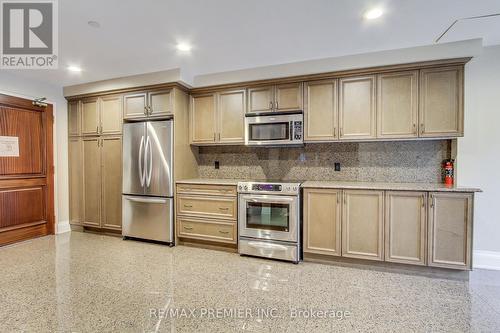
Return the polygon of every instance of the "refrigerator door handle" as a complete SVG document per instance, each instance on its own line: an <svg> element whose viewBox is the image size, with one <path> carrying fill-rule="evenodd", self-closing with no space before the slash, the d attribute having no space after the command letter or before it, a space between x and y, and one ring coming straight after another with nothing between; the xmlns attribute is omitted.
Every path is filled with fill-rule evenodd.
<svg viewBox="0 0 500 333"><path fill-rule="evenodd" d="M145 147L146 145L145 154L145 159L147 162L148 152L149 154L149 162L144 164L147 165L147 169L146 173L147 175L146 178L146 186L149 187L151 183L152 174L153 162L153 155L152 150L151 141L149 136L147 136L146 142Z"/></svg>
<svg viewBox="0 0 500 333"><path fill-rule="evenodd" d="M140 182L141 186L144 186L145 178L145 170L143 170L142 163L142 153L144 145L144 134L141 138L139 150L138 159L138 167Z"/></svg>
<svg viewBox="0 0 500 333"><path fill-rule="evenodd" d="M137 198L125 197L125 199L132 202L143 203L164 204L167 203L167 199L149 198Z"/></svg>

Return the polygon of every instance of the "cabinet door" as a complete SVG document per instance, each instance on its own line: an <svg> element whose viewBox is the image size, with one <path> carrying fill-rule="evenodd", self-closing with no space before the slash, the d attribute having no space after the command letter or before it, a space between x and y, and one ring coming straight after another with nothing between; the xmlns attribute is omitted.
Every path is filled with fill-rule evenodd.
<svg viewBox="0 0 500 333"><path fill-rule="evenodd" d="M107 96L101 98L100 107L100 112L101 126L100 130L101 134L121 134L122 130L122 121L123 117L122 112L122 104L123 104L121 96Z"/></svg>
<svg viewBox="0 0 500 333"><path fill-rule="evenodd" d="M273 111L274 103L274 86L267 86L263 87L249 88L248 91L248 95L247 112L253 113L254 112L268 112Z"/></svg>
<svg viewBox="0 0 500 333"><path fill-rule="evenodd" d="M191 118L190 122L191 128L191 143L195 144L198 143L214 143L216 140L216 118L215 114L216 108L216 100L214 94L208 94L204 95L191 96L191 103L190 114Z"/></svg>
<svg viewBox="0 0 500 333"><path fill-rule="evenodd" d="M377 76L377 137L382 138L410 138L418 136L417 129L418 103L418 87L417 83L418 77L418 71L406 72L383 74Z"/></svg>
<svg viewBox="0 0 500 333"><path fill-rule="evenodd" d="M425 69L420 71L420 108L419 112L420 124L420 137L450 137L463 136L463 68L459 66L455 67L450 67L431 69Z"/></svg>
<svg viewBox="0 0 500 333"><path fill-rule="evenodd" d="M472 215L473 193L431 193L429 199L429 254L428 262L429 266L462 269L471 269Z"/></svg>
<svg viewBox="0 0 500 333"><path fill-rule="evenodd" d="M340 139L370 139L376 137L376 119L375 96L375 76L368 76L366 77L356 77L340 79L339 83L340 87L339 94L339 109Z"/></svg>
<svg viewBox="0 0 500 333"><path fill-rule="evenodd" d="M81 101L82 125L82 135L97 135L99 132L99 106L97 98L92 98L90 99L86 99Z"/></svg>
<svg viewBox="0 0 500 333"><path fill-rule="evenodd" d="M68 147L69 177L69 208L70 224L80 225L83 220L83 169L82 164L83 160L82 155L82 138L69 138Z"/></svg>
<svg viewBox="0 0 500 333"><path fill-rule="evenodd" d="M172 100L172 89L167 90L155 91L148 93L148 99L150 110L150 116L156 117L163 116L171 115L173 113Z"/></svg>
<svg viewBox="0 0 500 333"><path fill-rule="evenodd" d="M122 142L121 137L107 137L102 139L101 143L102 175L102 206L101 227L113 229L121 229L122 218Z"/></svg>
<svg viewBox="0 0 500 333"><path fill-rule="evenodd" d="M305 114L305 141L325 141L336 140L338 135L338 111L337 80L328 80L324 81L310 82L306 83L305 106L304 110Z"/></svg>
<svg viewBox="0 0 500 333"><path fill-rule="evenodd" d="M101 187L101 163L100 138L83 138L83 191L84 207L83 211L84 215L83 225L96 227L100 227Z"/></svg>
<svg viewBox="0 0 500 333"><path fill-rule="evenodd" d="M277 85L275 89L275 111L283 112L286 111L295 111L303 109L303 105L302 100L303 92L302 83L293 83L291 84L287 84Z"/></svg>
<svg viewBox="0 0 500 333"><path fill-rule="evenodd" d="M218 141L222 143L244 143L244 119L246 95L245 90L236 90L218 93Z"/></svg>
<svg viewBox="0 0 500 333"><path fill-rule="evenodd" d="M81 135L81 118L80 105L80 101L71 101L69 102L68 103L68 135L71 136L77 136Z"/></svg>
<svg viewBox="0 0 500 333"><path fill-rule="evenodd" d="M426 247L426 206L427 196L425 192L403 192L387 191L385 199L385 261L421 265L425 265L426 261L425 255Z"/></svg>
<svg viewBox="0 0 500 333"><path fill-rule="evenodd" d="M346 257L376 260L383 261L383 191L353 190L345 190L343 199L344 205L342 223L342 256Z"/></svg>
<svg viewBox="0 0 500 333"><path fill-rule="evenodd" d="M125 95L123 98L123 107L124 119L142 118L147 116L146 108L147 104L146 105L147 99L147 93L135 93L133 94Z"/></svg>
<svg viewBox="0 0 500 333"><path fill-rule="evenodd" d="M341 190L321 189L304 189L304 252L330 255L337 256L341 256Z"/></svg>

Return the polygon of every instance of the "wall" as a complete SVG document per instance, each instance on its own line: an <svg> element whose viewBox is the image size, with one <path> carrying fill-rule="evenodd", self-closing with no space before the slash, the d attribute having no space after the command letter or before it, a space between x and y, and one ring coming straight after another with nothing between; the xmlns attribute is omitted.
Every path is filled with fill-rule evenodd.
<svg viewBox="0 0 500 333"><path fill-rule="evenodd" d="M425 141L371 142L359 143L338 143L308 144L301 148L254 148L238 146L200 147L199 152L199 176L206 178L280 179L291 180L338 180L387 182L430 182L435 183L441 181L441 161L450 158L451 150L450 140L427 140ZM334 162L339 162L341 166L341 172L334 171ZM218 160L220 164L220 169L216 170L213 163Z"/></svg>
<svg viewBox="0 0 500 333"><path fill-rule="evenodd" d="M476 195L475 206L475 225L474 232L475 266L500 268L500 178L498 174L500 166L500 46L485 47L482 54L474 59L466 65L465 74L465 137L458 140L458 185L472 185L480 187L484 192Z"/></svg>
<svg viewBox="0 0 500 333"><path fill-rule="evenodd" d="M62 87L58 87L42 82L38 82L32 79L28 79L20 75L2 70L0 73L0 93L15 96L31 99L37 97L46 97L50 103L54 104L54 154L55 176L55 209L57 228L58 232L62 231L61 229L69 228L68 178L67 131L67 103L63 96Z"/></svg>

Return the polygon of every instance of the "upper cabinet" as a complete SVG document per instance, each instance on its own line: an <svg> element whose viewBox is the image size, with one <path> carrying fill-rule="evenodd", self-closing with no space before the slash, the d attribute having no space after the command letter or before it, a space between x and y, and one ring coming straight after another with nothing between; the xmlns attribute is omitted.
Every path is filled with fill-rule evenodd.
<svg viewBox="0 0 500 333"><path fill-rule="evenodd" d="M122 130L122 100L121 96L106 96L98 98L92 98L81 100L81 134L87 136L113 134L120 134Z"/></svg>
<svg viewBox="0 0 500 333"><path fill-rule="evenodd" d="M215 143L216 139L216 94L209 93L211 94L206 94L191 96L190 103L190 130L191 142L192 144Z"/></svg>
<svg viewBox="0 0 500 333"><path fill-rule="evenodd" d="M420 107L419 111L420 125L420 137L452 137L463 136L463 66L454 66L452 67L445 67L420 70Z"/></svg>
<svg viewBox="0 0 500 333"><path fill-rule="evenodd" d="M88 98L81 101L82 125L81 131L82 135L98 135L99 131L99 111L98 98Z"/></svg>
<svg viewBox="0 0 500 333"><path fill-rule="evenodd" d="M336 140L338 136L338 85L337 80L316 81L306 83L306 88L304 108L305 130L305 135L304 139L307 141L323 141Z"/></svg>
<svg viewBox="0 0 500 333"><path fill-rule="evenodd" d="M172 89L167 89L163 90L127 94L123 97L124 119L132 119L150 117L163 117L172 115L173 111L172 100Z"/></svg>
<svg viewBox="0 0 500 333"><path fill-rule="evenodd" d="M81 134L81 106L80 101L76 100L68 102L68 135L71 136L80 136Z"/></svg>
<svg viewBox="0 0 500 333"><path fill-rule="evenodd" d="M355 77L343 78L339 80L339 112L340 134L340 139L369 139L376 138L376 124L375 91L375 76L365 76L361 77Z"/></svg>
<svg viewBox="0 0 500 333"><path fill-rule="evenodd" d="M413 138L418 136L417 128L418 106L418 71L413 71L409 72L402 72L377 75L377 137L382 138Z"/></svg>
<svg viewBox="0 0 500 333"><path fill-rule="evenodd" d="M283 112L301 110L303 109L302 97L303 93L302 83L293 83L289 84L284 84L252 88L248 88L248 95L247 112L251 113L266 112Z"/></svg>

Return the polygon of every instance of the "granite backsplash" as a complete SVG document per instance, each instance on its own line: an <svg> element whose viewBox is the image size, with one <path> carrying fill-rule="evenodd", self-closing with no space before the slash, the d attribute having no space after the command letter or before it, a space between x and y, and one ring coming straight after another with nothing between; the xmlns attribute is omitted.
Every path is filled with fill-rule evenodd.
<svg viewBox="0 0 500 333"><path fill-rule="evenodd" d="M436 183L441 182L441 162L451 157L451 140L427 140L420 141L375 142L347 143L327 143L307 144L303 147L263 148L239 146L228 146L200 147L198 161L200 178L280 179L287 180L332 180L386 182L425 182ZM334 162L340 162L341 171L334 171ZM215 170L214 162L219 160L220 168Z"/></svg>

